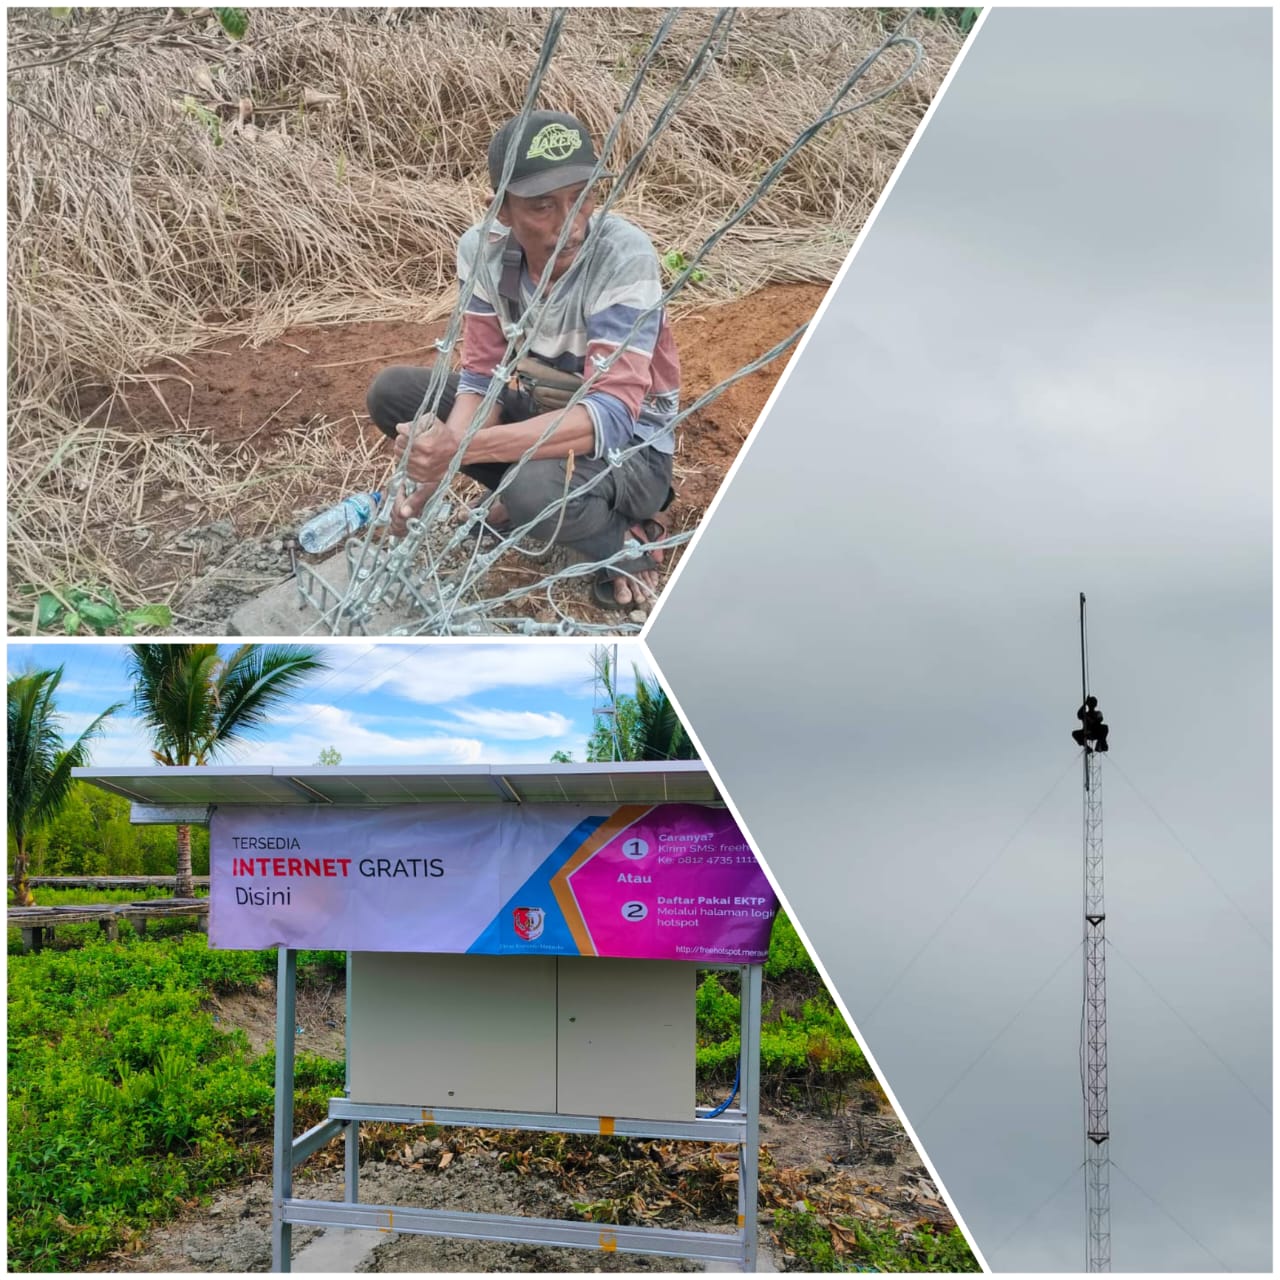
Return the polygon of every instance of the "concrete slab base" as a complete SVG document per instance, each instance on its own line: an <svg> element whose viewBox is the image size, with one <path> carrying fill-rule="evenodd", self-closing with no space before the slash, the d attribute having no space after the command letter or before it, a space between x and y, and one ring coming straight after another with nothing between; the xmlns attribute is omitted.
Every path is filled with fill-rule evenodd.
<svg viewBox="0 0 1280 1280"><path fill-rule="evenodd" d="M291 1268L292 1272L349 1274L380 1245L386 1242L386 1233L360 1228L331 1228L320 1232L292 1257Z"/></svg>
<svg viewBox="0 0 1280 1280"><path fill-rule="evenodd" d="M228 635L265 637L302 635L323 636L332 634L329 623L322 625L319 611L301 599L296 578L290 577L236 608L228 624ZM347 590L350 578L347 556L341 552L318 564L308 567L340 596ZM413 616L408 610L384 607L375 612L366 629L370 635L383 635L413 623ZM311 593L319 596L318 588Z"/></svg>

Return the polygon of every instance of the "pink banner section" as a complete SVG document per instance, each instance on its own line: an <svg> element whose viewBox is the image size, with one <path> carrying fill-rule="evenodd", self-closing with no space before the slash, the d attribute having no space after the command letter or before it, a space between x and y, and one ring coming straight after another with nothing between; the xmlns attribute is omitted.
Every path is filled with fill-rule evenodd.
<svg viewBox="0 0 1280 1280"><path fill-rule="evenodd" d="M692 805L635 806L452 804L396 806L376 809L224 807L211 821L210 945L220 948L257 949L280 945L318 949L490 954L586 955L715 963L753 963L765 960L777 903L766 878L731 816L723 809Z"/></svg>
<svg viewBox="0 0 1280 1280"><path fill-rule="evenodd" d="M589 841L552 882L582 954L739 963L764 961L778 901L746 841L728 811L693 805L666 805L648 809L622 809L601 831L608 837L593 850Z"/></svg>

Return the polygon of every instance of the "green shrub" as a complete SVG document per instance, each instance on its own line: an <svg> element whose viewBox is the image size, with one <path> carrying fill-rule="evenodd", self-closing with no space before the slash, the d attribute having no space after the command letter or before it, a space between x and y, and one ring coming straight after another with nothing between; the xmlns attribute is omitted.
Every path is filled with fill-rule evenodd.
<svg viewBox="0 0 1280 1280"><path fill-rule="evenodd" d="M75 1270L119 1247L145 1227L172 1214L182 1202L266 1164L272 1125L274 1056L253 1056L243 1032L223 1032L201 1006L212 992L253 988L275 964L275 954L209 950L201 933L171 939L90 943L78 951L39 953L9 963L9 1242L11 1267L21 1270ZM299 1124L314 1123L342 1084L343 1065L301 1053L296 1070Z"/></svg>
<svg viewBox="0 0 1280 1280"><path fill-rule="evenodd" d="M923 1222L913 1229L865 1223L850 1217L828 1217L810 1210L806 1202L796 1209L778 1209L774 1216L774 1230L781 1245L798 1259L800 1270L815 1272L976 1272L981 1270L959 1228L942 1229ZM837 1233L841 1243L841 1252L836 1247Z"/></svg>
<svg viewBox="0 0 1280 1280"><path fill-rule="evenodd" d="M780 910L776 915L770 940L769 953L764 969L765 979L779 980L792 975L800 975L817 979L817 970L794 926L784 911Z"/></svg>
<svg viewBox="0 0 1280 1280"><path fill-rule="evenodd" d="M789 1083L803 1083L807 1086L839 1090L852 1079L871 1077L865 1058L832 1000L824 993L804 1002L798 1017L766 1007L761 1033L761 1068L763 1089L779 1092ZM719 1079L732 1077L740 1054L740 998L725 988L715 972L706 975L697 990L696 1004L698 1033L697 1066L703 1075Z"/></svg>
<svg viewBox="0 0 1280 1280"><path fill-rule="evenodd" d="M840 1094L852 1079L872 1077L865 1058L826 989L790 919L780 910L775 918L764 974L765 1007L761 1037L762 1090L780 1095L796 1087ZM719 1083L733 1078L740 1052L740 1004L736 975L709 970L697 988L697 1066L705 1081ZM783 988L791 1002L808 989L817 993L804 1001L795 1015L775 1008L774 993Z"/></svg>

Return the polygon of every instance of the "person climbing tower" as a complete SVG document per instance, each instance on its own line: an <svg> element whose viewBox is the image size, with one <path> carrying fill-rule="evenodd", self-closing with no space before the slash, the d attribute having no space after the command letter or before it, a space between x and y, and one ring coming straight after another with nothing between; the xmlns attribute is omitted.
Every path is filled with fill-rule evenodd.
<svg viewBox="0 0 1280 1280"><path fill-rule="evenodd" d="M1105 723L1102 714L1098 709L1097 698L1090 694L1077 712L1077 718L1082 722L1081 727L1072 732L1072 739L1087 752L1095 750L1102 752L1108 751L1109 726Z"/></svg>

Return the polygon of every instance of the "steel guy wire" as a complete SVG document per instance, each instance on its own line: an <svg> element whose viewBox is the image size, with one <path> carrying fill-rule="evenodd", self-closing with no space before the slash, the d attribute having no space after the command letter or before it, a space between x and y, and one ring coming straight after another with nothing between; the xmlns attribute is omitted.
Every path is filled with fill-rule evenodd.
<svg viewBox="0 0 1280 1280"><path fill-rule="evenodd" d="M1179 1022L1187 1029L1206 1052L1248 1093L1251 1098L1269 1117L1272 1113L1272 1108L1194 1026L1172 1003L1125 953L1116 948L1114 942L1107 939L1107 953L1114 955L1125 963Z"/></svg>
<svg viewBox="0 0 1280 1280"><path fill-rule="evenodd" d="M694 256L693 261L680 278L676 280L656 304L638 317L630 332L616 351L614 357L603 361L597 361L597 367L575 394L575 396L556 417L552 418L539 438L514 465L510 467L501 484L488 498L477 515L482 519L493 501L497 499L501 492L514 478L520 467L554 431L562 420L565 413L588 392L591 386L611 365L637 330L646 317L676 294L711 247L735 222L741 219L759 200L792 155L827 121L821 117L814 125L810 126L792 146L779 163L774 166L774 171L764 179L731 219L718 230L702 247ZM497 558L512 546L516 545L521 538L538 523L550 516L557 506L564 506L559 502L553 502L532 520L511 533L505 542L500 544L488 559L488 563L492 564ZM884 42L880 48L867 58L856 72L849 78L833 100L833 105L839 102L857 80L884 50L896 43L912 43L919 53L918 42L898 38L896 31ZM465 450L468 439L464 437L462 445L458 451L445 481L441 482L436 492L435 500L437 503L447 487L446 483L457 470L457 464ZM747 366L699 401L698 407L707 403L722 390L740 377L753 370L755 366ZM470 583L470 578L477 575L468 575L449 596L449 602L445 605L451 615L457 601L461 599L462 592ZM490 390L477 411L477 418L482 413L487 416L488 411L496 400L499 389L491 384ZM439 557L434 558L436 562L456 546L462 537L466 537L467 527L465 521L463 528L451 540ZM584 492L603 480L604 472L578 487L578 492ZM572 216L566 223L557 244L557 250L562 246L572 222ZM619 463L635 450L626 450L610 458L612 462ZM866 103L861 103L833 114L830 107L825 115L833 119L835 114L844 114ZM652 129L644 145L646 149L660 130L660 126ZM602 149L602 155L597 164L597 172L601 171L608 152ZM779 350L784 349L797 339L803 328L785 343L780 345ZM608 206L617 195L619 188L615 187L604 207ZM705 54L715 33L705 42L701 53ZM495 372L494 382L497 382L497 374L510 372L507 367ZM526 311L524 319L537 303L537 296ZM583 195L575 205L575 209L580 208L586 194L585 189ZM889 91L906 79L905 75L894 82ZM535 584L528 591L541 590L543 584ZM906 74L910 74L918 63L918 56ZM478 428L478 424L474 419L469 434ZM643 149L633 159L637 164L643 153ZM872 101L883 95L883 92L866 99ZM611 132L609 146L612 146L612 138L616 131L616 127ZM636 448L649 447L645 442L640 442ZM598 569L606 566L603 561L594 566ZM482 563L481 573L486 572L488 566ZM429 521L424 518L421 524L425 527ZM545 272L540 286L546 282ZM529 344L527 341L523 349L527 350ZM686 413L694 411L692 406ZM634 170L634 164L628 168ZM422 514L427 518L427 511ZM473 556L473 567L476 560Z"/></svg>
<svg viewBox="0 0 1280 1280"><path fill-rule="evenodd" d="M624 116L637 99L641 82L675 18L674 12L660 27L633 80L632 89L605 140L591 176L563 224L552 253L524 312L513 323L502 326L510 342L502 361L491 379L489 391L476 410L450 468L436 489L435 502L439 502L456 472L472 436L481 428L516 363L531 351L543 317L539 310L543 295L549 287L553 260L567 240L574 219L588 198L592 183L603 175ZM720 52L730 19L728 11L718 13L710 31L643 142L598 210L598 216L608 212L676 107L701 78L710 63L710 55ZM565 414L588 394L591 385L606 369L598 369L570 402L551 420L535 442L508 469L498 487L477 505L475 517L482 520L493 504L514 479L519 470L559 427ZM588 236L582 257L570 270L585 271L598 251L598 243ZM465 537L470 523L465 521L458 534L441 550L438 558L443 558ZM619 351L629 342L645 318L662 305L661 300L643 314L622 341ZM498 208L505 193L505 173L494 203ZM491 299L499 295L492 276L486 280ZM419 518L425 526L431 515L425 507ZM477 275L488 267L478 255ZM515 130L508 156L514 156ZM516 347L516 339L524 333L524 342Z"/></svg>
<svg viewBox="0 0 1280 1280"><path fill-rule="evenodd" d="M1084 1167L1084 1162L1080 1161L1067 1175L1036 1207L1024 1216L1013 1229L1009 1232L996 1244L985 1248L984 1252L990 1256L1013 1240L1023 1228L1027 1225L1075 1179Z"/></svg>
<svg viewBox="0 0 1280 1280"><path fill-rule="evenodd" d="M563 624L593 632L619 629L571 620L551 597L552 586L688 541L692 531L643 544L630 538L615 556L554 571L531 585L463 604L464 597L509 549L532 554L519 545L537 525L566 509L566 498L553 499L534 518L500 536L494 548L482 555L480 534L490 509L524 466L620 357L643 324L678 294L710 251L755 208L795 155L828 123L863 108L897 90L916 72L924 56L920 41L902 33L914 10L847 76L821 115L797 135L741 204L707 237L655 303L638 313L630 329L609 357L592 357L592 367L562 410L552 412L539 436L435 552L428 542L472 438L484 426L516 364L531 350L543 317L541 304L555 260L596 179L603 175L625 116L634 106L646 75L680 12L672 10L664 17L636 71L623 104L605 138L591 176L564 223L554 249L521 316L502 325L509 344L444 473L416 517L408 519L405 535L375 549L372 542L385 526L385 517L372 522L362 538L348 540L349 584L342 594L332 591L309 566L299 566L299 595L320 612L319 626L364 630L378 603L399 603L407 593L423 617L410 633L451 632L456 619L464 619L466 633L475 633L475 622L504 604L544 589ZM566 11L553 12L506 154L497 189L478 228L480 250L474 270L463 280L422 399L405 444L429 426L441 399L465 312L487 267L482 254L515 165L516 141L533 107L561 33ZM725 47L734 11L717 12L706 38L600 206L601 216L612 207L673 115ZM844 99L885 53L899 45L913 50L911 64L888 85L850 104ZM739 369L674 418L668 432L733 384L791 347L805 331L803 325L764 356ZM477 543L465 567L449 582L441 581L441 565L475 531ZM391 495L412 492L407 478L408 447L396 462L388 488ZM653 444L639 440L634 446L607 453L612 467ZM598 246L588 235L582 257L569 268L585 270ZM575 488L574 499L605 481L604 469ZM415 558L425 546L427 564L419 569ZM318 602L307 587L315 581L322 599ZM492 298L498 297L492 278L486 280ZM419 592L414 575L434 599Z"/></svg>
<svg viewBox="0 0 1280 1280"><path fill-rule="evenodd" d="M566 12L562 9L553 11L513 132L513 140L522 132L535 103L538 91L559 40ZM462 324L462 318L474 292L476 281L472 278L462 283L443 339L435 343L442 356L452 349ZM480 240L482 244L491 230L516 161L516 147L510 144L505 154L499 182L499 190L487 208L479 226ZM420 415L430 406L432 413L438 406L447 381L448 365L443 358L433 362L427 390L419 410ZM394 497L395 485L403 482L407 460L407 450L394 467L390 497ZM370 548L374 529L372 520L361 549L361 566L366 551ZM492 400L496 400L499 388L491 388ZM358 581L358 574L353 574L352 583Z"/></svg>
<svg viewBox="0 0 1280 1280"><path fill-rule="evenodd" d="M469 442L488 417L515 362L524 356L537 333L531 333L521 348L515 346L528 312L513 325L503 325L510 344L475 412L449 468L420 513L418 525L409 524L399 557L393 559L394 551L385 559L388 577L398 577L421 542L460 465ZM516 159L516 145L546 71L564 19L563 9L554 14L506 152L497 188L477 233L482 248L501 206ZM440 357L434 362L427 390L411 425L407 443L411 442L428 414L435 416L448 374L447 358L455 345L463 317L484 266L482 253L477 253L477 270L463 282L445 337L435 344ZM626 111L634 103L646 73L677 15L674 11L666 16L639 68L623 110L615 120L596 163L593 179L601 174ZM591 190L588 183L564 224L529 308L536 307L548 282L555 255L563 247L575 217ZM354 612L352 595L358 594L364 554L376 532L371 524L361 544L361 558L352 576L352 587L341 602L339 612ZM407 485L407 448L394 470L389 488L393 494L412 491ZM431 557L429 569L435 580L438 600L444 594L435 569L452 544L438 556ZM362 592L366 599L379 593L373 583ZM478 513L482 520L493 500L492 494ZM523 457L512 469L513 474L524 461ZM491 297L498 296L490 280Z"/></svg>
<svg viewBox="0 0 1280 1280"><path fill-rule="evenodd" d="M986 877L1023 832L1032 822L1075 766L1078 756L1073 756L1067 768L1063 770L969 885L952 903L947 912L906 964L883 991L871 1009L859 1022L864 1026L872 1019L905 977Z"/></svg>
<svg viewBox="0 0 1280 1280"><path fill-rule="evenodd" d="M1022 1003L996 1034L990 1038L984 1048L958 1075L921 1118L920 1124L927 1121L942 1105L1030 1006L1047 988L1082 946L1082 942L1075 942L1046 978Z"/></svg>
<svg viewBox="0 0 1280 1280"><path fill-rule="evenodd" d="M1113 760L1110 766L1113 772L1117 773L1133 792L1151 812L1212 884L1224 900L1238 915L1253 936L1269 952L1272 943L1262 933L1209 868L1197 855L1131 778Z"/></svg>
<svg viewBox="0 0 1280 1280"><path fill-rule="evenodd" d="M1121 1166L1113 1158L1108 1163L1118 1172L1156 1208L1220 1266L1227 1273L1232 1269L1145 1189Z"/></svg>

